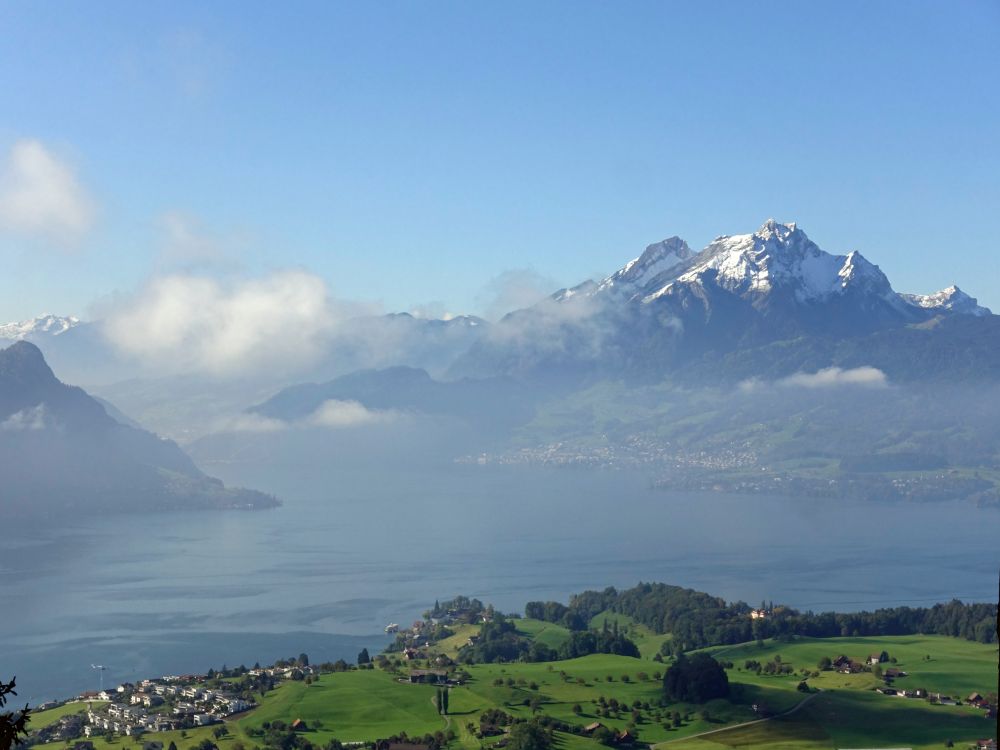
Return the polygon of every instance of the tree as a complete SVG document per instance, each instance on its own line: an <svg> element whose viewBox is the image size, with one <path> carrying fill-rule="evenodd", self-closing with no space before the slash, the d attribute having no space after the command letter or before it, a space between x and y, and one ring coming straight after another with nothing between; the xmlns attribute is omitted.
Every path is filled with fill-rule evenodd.
<svg viewBox="0 0 1000 750"><path fill-rule="evenodd" d="M5 711L0 713L0 750L7 750L23 741L19 738L27 735L27 727L30 712L27 703L23 710L13 712ZM8 683L0 683L0 708L6 705L9 695L17 696L15 689L16 683L16 676Z"/></svg>
<svg viewBox="0 0 1000 750"><path fill-rule="evenodd" d="M601 726L594 731L592 735L595 740L601 744L609 746L615 743L615 734L609 729L607 727Z"/></svg>
<svg viewBox="0 0 1000 750"><path fill-rule="evenodd" d="M549 750L552 744L552 738L548 731L534 721L517 723L511 728L508 740L508 747L512 750Z"/></svg>
<svg viewBox="0 0 1000 750"><path fill-rule="evenodd" d="M371 660L369 653L365 646L358 655L357 661L358 665L369 664Z"/></svg>
<svg viewBox="0 0 1000 750"><path fill-rule="evenodd" d="M709 700L729 696L729 682L725 670L714 658L704 653L699 653L689 657L683 654L677 658L676 662L668 668L664 677L664 693L667 700L695 703L703 703Z"/></svg>
<svg viewBox="0 0 1000 750"><path fill-rule="evenodd" d="M832 662L829 656L823 656L818 663L818 669L825 671L831 669L832 665Z"/></svg>
<svg viewBox="0 0 1000 750"><path fill-rule="evenodd" d="M174 741L171 741L168 746L168 750L177 750L177 747Z"/></svg>
<svg viewBox="0 0 1000 750"><path fill-rule="evenodd" d="M297 662L298 666L309 666L309 659L306 653L300 653L299 658L298 656Z"/></svg>

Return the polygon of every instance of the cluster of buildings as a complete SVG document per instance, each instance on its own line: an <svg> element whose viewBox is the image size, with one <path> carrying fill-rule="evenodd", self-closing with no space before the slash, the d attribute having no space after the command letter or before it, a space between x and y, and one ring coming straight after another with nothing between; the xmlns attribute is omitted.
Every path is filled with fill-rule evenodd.
<svg viewBox="0 0 1000 750"><path fill-rule="evenodd" d="M56 739L71 739L82 734L88 737L110 733L133 737L149 732L162 732L221 722L225 717L252 709L255 704L227 691L207 687L200 676L188 675L176 677L165 677L158 680L144 680L137 685L126 683L114 690L83 694L80 699L109 701L107 706L91 705L84 718L78 715L65 718L78 721L75 732Z"/></svg>
<svg viewBox="0 0 1000 750"><path fill-rule="evenodd" d="M582 446L572 443L557 442L496 454L485 453L459 458L456 462L484 465L541 465L616 468L635 468L651 466L675 470L730 471L757 467L760 458L750 442L719 446L713 450L689 451L650 436L630 435L619 442L603 444L599 446Z"/></svg>

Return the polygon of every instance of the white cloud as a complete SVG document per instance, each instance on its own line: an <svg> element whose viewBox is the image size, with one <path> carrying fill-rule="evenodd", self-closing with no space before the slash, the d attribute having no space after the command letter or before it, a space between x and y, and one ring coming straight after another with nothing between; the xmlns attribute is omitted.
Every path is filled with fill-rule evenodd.
<svg viewBox="0 0 1000 750"><path fill-rule="evenodd" d="M216 431L221 432L234 432L265 433L282 431L290 427L289 423L279 420L252 413L242 413L225 421L218 425Z"/></svg>
<svg viewBox="0 0 1000 750"><path fill-rule="evenodd" d="M305 417L292 421L286 421L252 413L243 413L227 419L217 426L217 432L270 433L289 430L317 428L334 429L345 429L364 426L389 424L397 421L403 417L399 412L392 410L373 410L356 401L351 400L345 401L332 399L323 402L314 412Z"/></svg>
<svg viewBox="0 0 1000 750"><path fill-rule="evenodd" d="M830 367L811 373L799 372L776 381L772 384L778 387L816 389L850 386L872 388L884 388L889 385L888 378L884 372L871 366L862 366L855 368L845 369L838 367ZM738 386L742 392L755 392L773 385L756 377L742 381Z"/></svg>
<svg viewBox="0 0 1000 750"><path fill-rule="evenodd" d="M104 333L111 343L122 352L168 372L205 372L218 375L237 375L250 368L267 368L273 372L287 372L309 363L321 352L342 311L332 304L323 279L303 271L282 271L266 277L225 283L203 276L176 274L155 278L143 290L112 310L105 320Z"/></svg>
<svg viewBox="0 0 1000 750"><path fill-rule="evenodd" d="M48 410L43 402L34 407L27 408L11 415L0 424L0 430L5 431L36 431L45 429L49 420Z"/></svg>
<svg viewBox="0 0 1000 750"><path fill-rule="evenodd" d="M384 424L395 420L398 416L395 412L371 410L356 401L327 400L317 408L315 412L306 419L307 423L316 426L330 428L346 428L374 424Z"/></svg>
<svg viewBox="0 0 1000 750"><path fill-rule="evenodd" d="M234 249L240 243L236 238L220 235L210 229L196 216L180 211L168 211L161 215L156 223L162 234L161 249L161 263L168 267L201 267L230 266L234 265L231 257Z"/></svg>
<svg viewBox="0 0 1000 750"><path fill-rule="evenodd" d="M0 177L0 229L31 235L37 235L61 242L73 242L79 240L93 225L95 210L93 201L77 179L71 167L59 159L38 140L25 139L14 143Z"/></svg>
<svg viewBox="0 0 1000 750"><path fill-rule="evenodd" d="M478 300L483 310L483 317L489 320L497 320L512 311L530 307L546 299L557 286L556 282L530 269L511 269L503 272L492 279L478 296Z"/></svg>
<svg viewBox="0 0 1000 750"><path fill-rule="evenodd" d="M804 388L825 388L843 386L859 386L880 388L888 386L888 379L884 372L876 368L868 366L863 366L858 368L846 369L835 367L826 368L813 373L797 373L778 381L779 385Z"/></svg>

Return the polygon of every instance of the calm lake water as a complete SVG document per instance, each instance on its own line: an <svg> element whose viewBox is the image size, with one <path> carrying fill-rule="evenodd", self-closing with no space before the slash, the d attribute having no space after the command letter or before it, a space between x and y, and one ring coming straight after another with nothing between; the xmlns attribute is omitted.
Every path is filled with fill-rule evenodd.
<svg viewBox="0 0 1000 750"><path fill-rule="evenodd" d="M104 683L239 664L265 663L305 651L313 660L354 659L361 648L378 649L387 641L381 631L386 622L410 622L436 599L467 593L512 612L531 599L561 599L582 589L631 585L643 579L670 582L753 603L767 598L801 608L850 610L900 604L921 605L952 598L991 601L997 591L999 513L961 505L863 505L801 499L666 493L649 490L649 477L613 472L463 466L382 470L373 465L335 471L305 464L280 469L250 463L207 467L223 479L277 492L287 503L278 510L256 513L195 513L74 519L72 525L17 531L0 541L0 676L17 674L20 697L35 702L98 687L100 677L90 664L108 665Z"/></svg>

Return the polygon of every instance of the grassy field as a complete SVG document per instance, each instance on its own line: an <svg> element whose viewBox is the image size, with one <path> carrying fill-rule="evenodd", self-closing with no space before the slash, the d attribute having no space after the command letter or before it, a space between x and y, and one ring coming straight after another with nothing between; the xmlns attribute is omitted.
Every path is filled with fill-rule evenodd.
<svg viewBox="0 0 1000 750"><path fill-rule="evenodd" d="M557 650L561 645L570 639L571 634L568 629L557 624L526 618L515 620L518 633Z"/></svg>
<svg viewBox="0 0 1000 750"><path fill-rule="evenodd" d="M831 750L835 748L906 747L921 750L943 747L949 738L959 746L983 736L993 736L996 725L983 719L983 714L964 707L933 706L923 701L886 698L875 693L856 691L832 691L817 695L808 705L791 715L738 728L719 731L703 737L688 739L662 746L662 750L717 750L733 748L773 748L780 750Z"/></svg>
<svg viewBox="0 0 1000 750"><path fill-rule="evenodd" d="M435 644L431 651L436 654L442 654L456 660L459 649L466 644L470 636L478 634L481 629L481 625L464 624L451 627L455 634Z"/></svg>
<svg viewBox="0 0 1000 750"><path fill-rule="evenodd" d="M86 713L88 707L88 703L80 702L68 703L61 706L42 712L31 714L30 728L36 730L51 725L63 717L79 713ZM91 704L96 708L106 704L102 701L92 701ZM25 707L21 703L20 708ZM16 701L13 705L17 706Z"/></svg>
<svg viewBox="0 0 1000 750"><path fill-rule="evenodd" d="M616 623L637 646L644 659L652 659L660 650L663 643L671 638L669 634L657 634L644 625L636 622L627 615L606 611L593 616L588 627L595 629L603 628L605 621L610 627Z"/></svg>
<svg viewBox="0 0 1000 750"><path fill-rule="evenodd" d="M718 657L735 663L729 674L733 692L732 701L714 701L706 706L660 705L662 664L652 660L662 636L655 636L622 617L618 627L627 627L642 647L643 659L601 654L556 663L477 665L467 667L469 682L450 691L450 717L439 717L432 703L436 688L400 681L400 676L374 669L324 675L311 685L292 681L267 694L257 710L226 724L232 734L218 744L224 750L238 740L251 748L260 741L246 733L266 721L303 719L310 725L309 740L320 746L334 737L343 741L374 740L404 731L415 736L451 727L458 735L457 745L473 750L481 746L467 725L477 725L480 713L493 707L522 718L541 713L577 726L597 721L619 731L632 723L641 741L686 750L744 747L752 748L941 747L947 738L962 743L994 732L976 709L938 706L922 701L884 696L870 690L877 684L872 674L844 675L825 671L808 683L823 690L792 715L723 731L725 726L755 720L750 704L764 702L776 714L796 707L806 697L796 690L801 669L815 670L821 657L845 654L858 660L885 649L910 676L899 680L898 687L921 687L963 698L973 691L985 694L996 689L997 647L937 636L869 638L801 639L786 643L745 644L709 649ZM569 635L562 627L534 620L520 620L519 630L554 647ZM747 658L765 663L778 655L796 670L796 675L766 676L742 668ZM213 731L213 727L146 737L188 750ZM594 741L567 733L558 735L559 750L598 750ZM131 739L119 739L110 745L99 739L95 750L135 750L142 745ZM597 716L601 696L625 706L616 716ZM37 714L32 726L47 724L74 709L65 707ZM670 719L675 710L683 717L682 727L672 728ZM455 649L469 637L463 630L449 647ZM631 708L638 702L640 715L636 721Z"/></svg>
<svg viewBox="0 0 1000 750"><path fill-rule="evenodd" d="M762 648L753 643L709 649L717 658L731 660L737 668L750 658L764 663L780 654L783 663L792 665L797 672L801 667L815 670L820 659L825 656L832 659L841 654L862 661L870 654L886 650L898 663L882 664L883 668L896 667L908 673L908 677L897 680L897 686L904 689L924 688L932 692L939 692L963 699L974 691L984 694L996 690L998 655L998 647L942 636L895 636L887 637L821 639L798 639L791 643L766 642ZM838 688L869 689L881 684L872 674L842 675L835 672L822 672L819 678L809 679L810 684L823 689ZM735 672L730 679L794 688L799 678L760 676Z"/></svg>
<svg viewBox="0 0 1000 750"><path fill-rule="evenodd" d="M300 718L313 727L318 719L323 727L309 734L312 742L324 743L335 737L346 742L376 740L404 730L411 734L431 733L445 728L445 722L432 703L436 690L428 685L403 684L391 674L376 669L325 675L311 685L300 682L289 683L266 695L261 706L238 722L242 728L258 727L265 721L280 719L290 722Z"/></svg>

